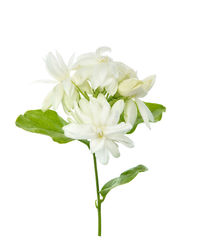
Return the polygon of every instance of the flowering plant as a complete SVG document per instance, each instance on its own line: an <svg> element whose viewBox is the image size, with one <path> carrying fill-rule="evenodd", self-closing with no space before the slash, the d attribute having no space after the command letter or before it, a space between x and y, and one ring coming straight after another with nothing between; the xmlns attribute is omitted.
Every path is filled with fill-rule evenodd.
<svg viewBox="0 0 200 252"><path fill-rule="evenodd" d="M98 235L101 236L101 206L110 190L118 186L129 182L135 178L139 173L148 170L145 166L139 165L124 172L118 177L107 182L100 191L97 167L97 160L102 164L106 165L109 160L110 154L117 159L120 155L118 144L122 144L130 148L133 147L133 141L127 136L135 131L137 125L144 122L147 127L150 128L150 122L156 122L161 120L165 107L159 104L143 102L141 99L145 96L152 87L155 81L155 76L153 75L141 80L138 78L137 74L134 70L123 63L114 61L107 55L111 48L101 47L94 52L81 55L75 60L73 55L66 65L60 54L56 51L55 55L49 52L45 60L47 69L54 80L48 81L56 84L47 96L44 101L41 109L28 111L24 115L20 115L15 122L17 126L31 132L38 133L50 136L55 142L62 143L67 143L76 139L86 145L90 150L93 156L97 196L95 203L98 214ZM66 115L66 120L60 117L55 111L61 103Z"/></svg>

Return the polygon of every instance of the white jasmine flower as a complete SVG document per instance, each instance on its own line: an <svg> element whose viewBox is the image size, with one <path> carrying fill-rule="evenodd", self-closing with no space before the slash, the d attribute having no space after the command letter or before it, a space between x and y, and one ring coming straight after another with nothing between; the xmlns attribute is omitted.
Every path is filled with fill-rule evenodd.
<svg viewBox="0 0 200 252"><path fill-rule="evenodd" d="M125 120L128 122L132 123L132 126L134 123L136 118L135 118L136 104L137 104L138 109L147 127L150 128L149 121L153 121L154 119L153 115L146 105L138 98L144 97L152 87L155 81L155 76L153 75L148 77L143 80L138 80L137 78L133 78L127 79L123 81L119 84L118 91L122 96L128 97L132 98L132 102L129 100L127 104L125 106L125 113L126 115ZM132 111L134 111L133 113L134 115L131 115Z"/></svg>
<svg viewBox="0 0 200 252"><path fill-rule="evenodd" d="M132 125L123 122L119 123L120 116L123 111L124 107L124 100L119 100L111 107L104 96L100 93L97 98L91 98L89 102L85 99L81 99L78 106L76 103L72 117L71 123L63 127L64 131L64 134L68 137L75 139L86 139L90 141L90 148L92 153L95 153L99 161L103 164L107 164L109 160L109 152L115 157L119 157L120 155L118 148L118 143L122 143L128 147L133 147L133 143L125 134L131 129Z"/></svg>
<svg viewBox="0 0 200 252"><path fill-rule="evenodd" d="M117 80L119 76L118 70L116 65L111 58L104 54L111 51L111 49L107 47L100 47L93 53L89 53L81 55L77 60L73 67L76 71L73 77L76 83L79 83L79 85L85 81L85 80L89 80L93 89L95 90L99 87L103 89L104 87L110 95L114 95L116 93L118 85L118 81Z"/></svg>
<svg viewBox="0 0 200 252"><path fill-rule="evenodd" d="M54 79L54 81L53 82L57 84L49 94L48 94L43 103L42 109L45 110L50 109L48 108L52 107L56 110L61 102L62 102L65 111L70 109L73 107L74 101L78 99L78 94L74 86L71 81L70 75L70 71L73 63L73 56L72 56L69 61L67 66L59 53L57 51L55 57L50 51L47 56L45 61L47 69L51 75Z"/></svg>

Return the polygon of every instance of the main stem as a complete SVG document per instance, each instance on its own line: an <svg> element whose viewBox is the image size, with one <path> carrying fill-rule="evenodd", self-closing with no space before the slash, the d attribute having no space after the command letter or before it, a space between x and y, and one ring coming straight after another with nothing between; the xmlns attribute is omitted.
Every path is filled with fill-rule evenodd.
<svg viewBox="0 0 200 252"><path fill-rule="evenodd" d="M95 154L93 154L94 165L95 175L96 184L97 198L97 203L96 205L98 213L98 236L101 236L101 202L100 198L99 185L98 172L97 167L97 163Z"/></svg>

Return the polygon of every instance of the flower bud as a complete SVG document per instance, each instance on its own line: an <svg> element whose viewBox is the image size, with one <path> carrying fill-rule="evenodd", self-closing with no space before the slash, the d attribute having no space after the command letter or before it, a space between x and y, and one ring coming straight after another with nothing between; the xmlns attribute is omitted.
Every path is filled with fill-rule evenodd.
<svg viewBox="0 0 200 252"><path fill-rule="evenodd" d="M118 91L120 95L127 97L131 97L137 94L138 88L141 89L139 88L143 85L143 81L139 80L135 78L131 78L133 79L127 79L121 82L118 87Z"/></svg>
<svg viewBox="0 0 200 252"><path fill-rule="evenodd" d="M144 97L152 87L155 81L155 75L153 75L141 80L136 79L138 78L133 78L127 79L121 82L118 87L118 91L120 95L127 97Z"/></svg>

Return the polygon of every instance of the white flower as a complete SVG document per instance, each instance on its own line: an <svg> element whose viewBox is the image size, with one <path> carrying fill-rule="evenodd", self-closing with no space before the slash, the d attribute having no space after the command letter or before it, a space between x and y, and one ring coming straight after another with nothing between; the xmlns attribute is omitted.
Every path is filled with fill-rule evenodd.
<svg viewBox="0 0 200 252"><path fill-rule="evenodd" d="M132 98L132 100L130 100L126 103L125 108L125 120L133 125L135 121L136 117L135 116L135 111L137 111L136 104L137 104L138 109L147 127L150 128L149 121L153 121L154 119L153 115L147 106L138 98L144 97L152 87L155 81L155 76L153 75L148 77L143 80L138 80L137 78L133 78L127 79L123 81L119 84L118 90L119 94L123 96Z"/></svg>
<svg viewBox="0 0 200 252"><path fill-rule="evenodd" d="M118 85L118 79L119 75L117 66L110 57L104 55L104 53L110 52L111 50L110 48L106 47L101 47L96 50L96 51L97 52L84 54L78 57L77 61L72 68L76 70L76 71L74 75L73 76L74 81L79 85L80 85L87 80L89 80L93 89L96 90L99 86L101 89L105 88L107 92L111 95L113 95L116 93Z"/></svg>
<svg viewBox="0 0 200 252"><path fill-rule="evenodd" d="M129 147L133 147L133 143L125 134L130 130L132 126L123 122L119 123L120 116L123 111L124 107L124 100L119 100L111 107L104 96L100 93L97 98L91 98L89 102L86 99L82 99L79 101L79 105L76 105L72 114L72 118L71 123L63 127L66 136L75 139L88 139L90 142L90 148L92 153L95 153L99 161L103 164L107 164L109 160L109 151L115 158L120 156L117 143L121 143Z"/></svg>
<svg viewBox="0 0 200 252"><path fill-rule="evenodd" d="M78 94L74 86L71 81L70 76L70 72L73 61L73 57L71 57L69 61L67 66L64 61L60 54L57 51L55 57L52 53L48 53L48 54L45 61L47 69L54 79L54 81L51 81L57 84L49 94L48 94L43 103L42 109L45 110L50 109L48 108L52 107L56 110L61 102L62 102L64 110L66 111L72 108L74 103L74 101L78 99Z"/></svg>

